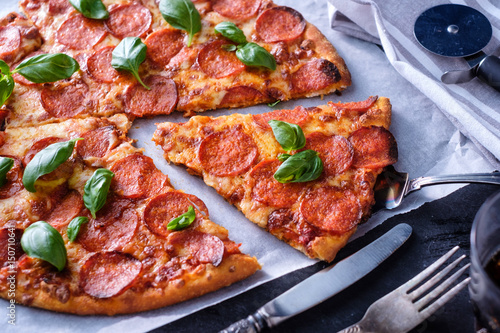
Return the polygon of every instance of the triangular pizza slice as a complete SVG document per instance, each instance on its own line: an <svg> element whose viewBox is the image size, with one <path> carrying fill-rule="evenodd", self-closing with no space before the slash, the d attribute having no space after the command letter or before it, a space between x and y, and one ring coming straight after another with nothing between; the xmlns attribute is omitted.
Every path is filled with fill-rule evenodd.
<svg viewBox="0 0 500 333"><path fill-rule="evenodd" d="M395 139L389 131L391 116L391 107L389 99L375 96L361 102L345 103L333 103L309 108L297 107L292 110L278 110L267 113L252 115L235 114L217 117L196 116L183 123L159 123L153 140L164 149L166 161L186 166L190 172L203 177L204 182L243 212L246 217L280 239L313 258L332 261L338 251L355 231L357 225L369 217L374 200L373 189L377 176L385 166L395 163L397 159L397 147ZM271 127L270 120L284 121L281 125L303 133L305 140L303 148L295 150L286 147L293 139L293 133L288 136ZM319 172L315 156L319 156L323 169ZM315 171L317 179L309 180ZM298 177L306 181L294 182Z"/></svg>

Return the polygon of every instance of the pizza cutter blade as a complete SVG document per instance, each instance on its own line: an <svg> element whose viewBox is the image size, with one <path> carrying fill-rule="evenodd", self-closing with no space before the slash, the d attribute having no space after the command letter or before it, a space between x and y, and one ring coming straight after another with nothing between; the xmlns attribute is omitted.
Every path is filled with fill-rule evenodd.
<svg viewBox="0 0 500 333"><path fill-rule="evenodd" d="M454 4L445 4L429 8L418 17L414 26L414 34L419 43L430 52L447 57L463 57L468 63L471 69L458 71L448 71L442 75L441 82L451 84L467 82L478 77L500 92L500 59L494 56L490 56L481 51L489 42L492 36L492 28L488 19L480 12L473 8L467 6Z"/></svg>

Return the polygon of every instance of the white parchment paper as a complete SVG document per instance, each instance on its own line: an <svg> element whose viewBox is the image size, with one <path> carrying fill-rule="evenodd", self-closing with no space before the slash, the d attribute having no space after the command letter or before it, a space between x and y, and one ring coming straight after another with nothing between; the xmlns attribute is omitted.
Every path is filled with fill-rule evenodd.
<svg viewBox="0 0 500 333"><path fill-rule="evenodd" d="M391 131L397 139L399 150L399 161L396 165L398 170L409 172L412 178L427 175L472 172L490 172L494 169L479 153L472 143L462 136L434 104L397 73L389 63L384 53L377 46L347 36L330 29L326 0L296 0L292 1L276 0L278 4L290 6L302 13L306 19L316 25L334 45L345 60L352 75L353 85L339 96L335 95L280 103L277 107L289 109L297 105L310 106L324 104L331 100L345 102L365 100L370 94L389 97L393 106L393 117ZM183 167L167 164L162 157L162 151L150 140L156 127L155 123L166 121L180 122L185 120L179 113L152 119L136 120L129 135L137 141L137 146L145 149L145 154L153 158L158 168L169 176L174 187L198 196L206 203L213 221L227 228L231 239L242 244L241 251L257 257L263 268L253 276L246 280L205 296L169 307L137 314L111 317L97 316L79 316L55 313L43 310L16 305L16 326L8 325L8 302L0 299L0 331L15 332L144 332L160 326L241 293L263 283L315 262L275 238L249 221L236 209L219 196L199 178L188 174ZM395 211L378 212L365 224L360 227L355 237L359 237L369 230L389 217L417 207L423 203L446 195L458 187L446 185L427 188L412 194L404 202L403 207ZM17 9L17 0L1 0L0 17ZM265 105L236 110L242 113L262 113L272 110ZM237 111L220 110L204 114L215 116L232 113Z"/></svg>

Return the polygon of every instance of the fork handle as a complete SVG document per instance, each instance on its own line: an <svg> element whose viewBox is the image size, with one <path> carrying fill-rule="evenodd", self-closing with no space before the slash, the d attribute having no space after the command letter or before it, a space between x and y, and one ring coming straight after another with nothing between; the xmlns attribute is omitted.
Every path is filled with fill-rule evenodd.
<svg viewBox="0 0 500 333"><path fill-rule="evenodd" d="M355 324L353 325L348 327L336 333L363 333L365 332L361 326L357 324Z"/></svg>
<svg viewBox="0 0 500 333"><path fill-rule="evenodd" d="M496 172L492 173L473 173L467 174L445 175L440 176L420 177L412 180L408 189L407 193L417 190L424 186L432 185L436 184L457 183L474 183L493 184L500 185L500 172Z"/></svg>

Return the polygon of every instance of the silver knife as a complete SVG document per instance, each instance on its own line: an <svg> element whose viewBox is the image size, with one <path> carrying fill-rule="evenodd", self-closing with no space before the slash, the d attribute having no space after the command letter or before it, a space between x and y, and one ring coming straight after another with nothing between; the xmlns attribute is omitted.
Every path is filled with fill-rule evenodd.
<svg viewBox="0 0 500 333"><path fill-rule="evenodd" d="M320 303L348 287L370 272L387 258L407 240L412 232L412 228L407 224L402 223L396 226L379 238L354 254L333 266L328 267L311 276L263 306L250 316L235 323L220 332L223 333L256 333L267 327L273 327L285 320L306 310Z"/></svg>

